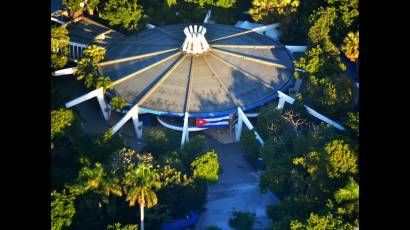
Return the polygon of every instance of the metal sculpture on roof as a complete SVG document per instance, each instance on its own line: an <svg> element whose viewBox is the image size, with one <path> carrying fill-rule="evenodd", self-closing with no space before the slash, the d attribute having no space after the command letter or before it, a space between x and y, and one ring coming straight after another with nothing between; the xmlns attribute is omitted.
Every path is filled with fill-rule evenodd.
<svg viewBox="0 0 410 230"><path fill-rule="evenodd" d="M205 38L206 28L202 26L199 26L199 30L197 25L192 26L191 24L189 27L185 27L184 32L186 36L185 40L182 46L182 50L187 53L198 54L206 52L209 48L209 45Z"/></svg>

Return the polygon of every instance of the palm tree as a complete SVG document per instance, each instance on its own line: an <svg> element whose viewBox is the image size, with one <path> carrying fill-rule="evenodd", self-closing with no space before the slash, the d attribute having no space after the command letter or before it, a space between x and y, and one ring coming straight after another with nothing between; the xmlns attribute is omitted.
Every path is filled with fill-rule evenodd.
<svg viewBox="0 0 410 230"><path fill-rule="evenodd" d="M156 205L158 201L155 191L161 187L159 175L153 168L152 164L142 164L144 163L138 165L136 169L131 166L125 175L125 179L124 183L125 185L126 199L129 203L130 206L134 206L136 202L139 204L140 210L140 222L141 230L144 230L144 207L150 208Z"/></svg>
<svg viewBox="0 0 410 230"><path fill-rule="evenodd" d="M89 191L93 191L100 195L101 195L103 203L108 203L108 198L111 194L119 196L122 196L122 192L119 179L113 176L107 174L102 164L98 162L93 165L96 167L91 168L89 164L87 164L80 170L79 175L74 184L65 186L70 190L71 193L78 195L85 193ZM101 208L101 201L99 205Z"/></svg>
<svg viewBox="0 0 410 230"><path fill-rule="evenodd" d="M349 32L347 36L345 37L343 41L342 50L350 61L354 62L358 59L359 55L359 32L353 33L354 32Z"/></svg>

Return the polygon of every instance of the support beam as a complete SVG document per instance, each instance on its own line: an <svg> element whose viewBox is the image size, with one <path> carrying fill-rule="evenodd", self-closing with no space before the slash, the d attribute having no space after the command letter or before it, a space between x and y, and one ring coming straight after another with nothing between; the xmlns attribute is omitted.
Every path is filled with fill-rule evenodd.
<svg viewBox="0 0 410 230"><path fill-rule="evenodd" d="M53 17L51 17L51 21L57 22L58 23L62 25L66 23Z"/></svg>
<svg viewBox="0 0 410 230"><path fill-rule="evenodd" d="M289 52L293 53L298 52L305 52L307 48L307 46L295 46L287 45L285 46L289 51Z"/></svg>
<svg viewBox="0 0 410 230"><path fill-rule="evenodd" d="M98 64L98 66L102 67L107 65L116 64L123 62L136 60L149 57L158 55L174 51L178 50L178 48L174 48L170 49L161 51L155 52L139 55L129 57L125 58L117 59L110 61L103 62Z"/></svg>
<svg viewBox="0 0 410 230"><path fill-rule="evenodd" d="M240 107L238 107L238 127L236 135L237 140L239 141L240 140L242 125L242 121L247 126L249 130L254 131L255 137L260 143L262 145L264 145L264 142L258 133L254 128L254 127L244 113Z"/></svg>
<svg viewBox="0 0 410 230"><path fill-rule="evenodd" d="M132 119L135 132L137 139L137 140L142 138L142 131L143 123L139 121L138 112L138 111L134 113L133 112L131 119Z"/></svg>
<svg viewBox="0 0 410 230"><path fill-rule="evenodd" d="M220 57L216 55L211 52L208 54L211 54L216 59L220 61L224 64L236 70L241 72L246 76L251 78L257 81L262 84L268 88L272 89L276 91L277 89L272 86L268 83L257 77L238 67L234 65L233 64L226 61Z"/></svg>
<svg viewBox="0 0 410 230"><path fill-rule="evenodd" d="M182 133L181 142L181 148L183 148L184 144L189 141L189 137L188 124L188 112L185 112L184 121L183 129Z"/></svg>
<svg viewBox="0 0 410 230"><path fill-rule="evenodd" d="M153 29L157 27L151 24L147 23L146 24L146 28L149 29Z"/></svg>
<svg viewBox="0 0 410 230"><path fill-rule="evenodd" d="M211 16L211 10L208 10L208 11L204 19L203 23L206 24L204 23L209 23L209 20Z"/></svg>
<svg viewBox="0 0 410 230"><path fill-rule="evenodd" d="M262 45L258 46L248 45L222 45L214 44L210 46L216 48L227 48L244 49L272 49L276 47L277 46L271 45Z"/></svg>
<svg viewBox="0 0 410 230"><path fill-rule="evenodd" d="M129 119L133 118L134 127L138 137L137 127L138 129L138 112L139 110L138 105L135 105L128 111L126 115L121 118L112 128L112 135L114 135ZM141 133L142 135L142 130Z"/></svg>
<svg viewBox="0 0 410 230"><path fill-rule="evenodd" d="M78 68L76 67L69 67L71 68L67 68L59 70L52 72L52 75L55 76L69 75L74 73L74 71Z"/></svg>
<svg viewBox="0 0 410 230"><path fill-rule="evenodd" d="M121 83L122 82L127 80L145 71L163 63L181 54L182 53L178 52L165 58L146 67L128 75L112 83L110 86L113 87Z"/></svg>
<svg viewBox="0 0 410 230"><path fill-rule="evenodd" d="M346 130L341 125L334 121L321 114L309 107L305 105L304 106L309 114L321 120L326 123L331 125L336 128L343 131L344 130ZM287 95L280 91L278 91L279 98L279 103L277 108L279 109L283 108L284 104L283 102L283 104L281 108L280 108L279 104L281 104L281 100L290 104L293 104L295 100L295 99Z"/></svg>
<svg viewBox="0 0 410 230"><path fill-rule="evenodd" d="M76 105L92 98L97 97L98 103L99 101L100 108L103 114L105 120L108 120L110 117L110 109L106 103L104 98L103 89L101 86L100 88L99 88L84 95L74 99L65 104L66 108L70 108Z"/></svg>
<svg viewBox="0 0 410 230"><path fill-rule="evenodd" d="M276 67L278 68L287 69L289 68L284 65L280 64L271 62L258 59L249 57L247 56L241 55L234 53L226 51L223 51L219 49L211 48L213 49L209 49L213 52L221 53L227 55L242 59L255 62L261 64L263 64Z"/></svg>

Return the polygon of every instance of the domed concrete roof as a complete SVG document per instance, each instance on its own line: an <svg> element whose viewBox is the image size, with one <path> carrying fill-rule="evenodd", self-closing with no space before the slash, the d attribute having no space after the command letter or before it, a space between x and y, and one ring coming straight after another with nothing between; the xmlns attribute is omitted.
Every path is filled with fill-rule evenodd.
<svg viewBox="0 0 410 230"><path fill-rule="evenodd" d="M123 97L130 106L138 104L141 109L153 113L164 115L183 116L186 111L190 117L201 116L215 116L234 112L238 106L244 110L254 108L270 101L277 97L277 90L285 90L289 85L293 74L294 68L291 55L283 45L257 33L231 26L215 24L207 24L201 25L206 28L205 38L210 47L206 52L194 55L183 51L182 47L185 37L184 28L190 25L179 24L158 27L140 32L123 38L116 41L108 48L104 62L100 64L99 70L102 75L109 76L114 83L111 93Z"/></svg>

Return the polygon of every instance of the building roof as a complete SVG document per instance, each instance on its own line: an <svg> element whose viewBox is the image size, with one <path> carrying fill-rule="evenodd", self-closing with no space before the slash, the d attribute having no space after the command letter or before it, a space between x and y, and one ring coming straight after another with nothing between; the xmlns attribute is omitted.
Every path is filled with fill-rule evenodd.
<svg viewBox="0 0 410 230"><path fill-rule="evenodd" d="M143 109L150 112L165 115L183 116L186 111L193 117L198 116L214 116L231 113L238 107L245 109L251 109L273 100L277 95L277 90L284 90L289 86L294 70L291 56L283 45L259 34L231 26L214 24L207 24L203 25L207 30L205 37L211 47L208 52L198 55L186 54L180 50L185 38L183 30L187 25L179 24L175 25L163 26L136 33L118 41L113 42L106 54L106 58L99 68L100 73L110 77L114 83L111 93L125 98L126 102L132 105L137 104ZM147 53L146 57L138 58Z"/></svg>

